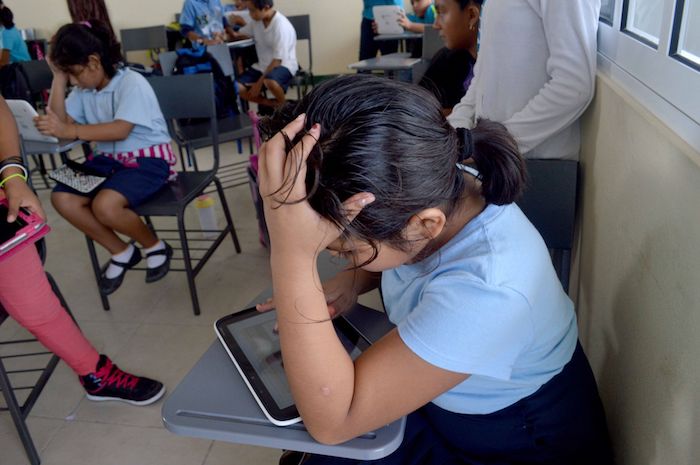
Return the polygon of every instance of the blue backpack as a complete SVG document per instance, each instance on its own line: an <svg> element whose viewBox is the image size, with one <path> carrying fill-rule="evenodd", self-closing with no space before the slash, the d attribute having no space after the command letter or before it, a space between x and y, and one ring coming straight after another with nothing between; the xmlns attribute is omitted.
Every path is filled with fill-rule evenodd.
<svg viewBox="0 0 700 465"><path fill-rule="evenodd" d="M216 109L218 118L224 118L240 114L240 110L237 103L237 94L235 86L233 82L229 77L225 76L218 62L207 52L205 47L199 47L195 48L181 48L176 51L177 55L174 68L173 73L182 75L204 73L212 73L214 81Z"/></svg>

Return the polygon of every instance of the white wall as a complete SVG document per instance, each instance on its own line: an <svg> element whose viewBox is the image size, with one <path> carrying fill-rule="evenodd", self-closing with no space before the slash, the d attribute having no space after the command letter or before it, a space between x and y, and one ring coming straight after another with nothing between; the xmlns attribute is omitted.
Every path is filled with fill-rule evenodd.
<svg viewBox="0 0 700 465"><path fill-rule="evenodd" d="M314 73L320 75L327 74L346 73L348 64L357 61L362 4L360 0L276 0L275 5L284 15L311 14L311 20L314 57ZM115 30L169 23L174 20L174 15L181 10L183 2L179 0L106 0ZM5 2L15 13L17 25L21 28L35 27L40 37L49 38L54 31L63 24L70 21L66 0L6 0ZM304 44L297 51L303 67L307 64L307 51Z"/></svg>
<svg viewBox="0 0 700 465"><path fill-rule="evenodd" d="M583 184L581 204L581 245L578 258L580 264L577 306L580 318L581 338L598 379L620 465L697 465L700 461L700 274L700 156L607 78L599 77L596 97L584 120L582 164Z"/></svg>

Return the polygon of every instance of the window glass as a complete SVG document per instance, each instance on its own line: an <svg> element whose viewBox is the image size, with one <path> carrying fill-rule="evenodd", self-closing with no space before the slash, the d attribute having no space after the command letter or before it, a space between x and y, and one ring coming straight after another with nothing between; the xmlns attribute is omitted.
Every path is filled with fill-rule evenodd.
<svg viewBox="0 0 700 465"><path fill-rule="evenodd" d="M662 26L664 2L659 0L626 0L624 15L625 20L623 25L624 29L641 39L653 45L658 46Z"/></svg>
<svg viewBox="0 0 700 465"><path fill-rule="evenodd" d="M607 22L608 24L612 24L614 16L615 0L602 0L600 14L600 18Z"/></svg>
<svg viewBox="0 0 700 465"><path fill-rule="evenodd" d="M676 52L684 58L700 66L700 0L685 0L682 7L676 14L682 14L680 25L680 30L678 34L678 43Z"/></svg>

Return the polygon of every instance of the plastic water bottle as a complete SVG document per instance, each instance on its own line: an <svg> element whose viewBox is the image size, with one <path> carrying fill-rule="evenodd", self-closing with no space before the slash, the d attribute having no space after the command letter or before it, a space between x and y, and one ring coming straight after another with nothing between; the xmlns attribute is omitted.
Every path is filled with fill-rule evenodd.
<svg viewBox="0 0 700 465"><path fill-rule="evenodd" d="M217 219L214 205L215 203L213 198L206 194L198 197L195 201L195 207L197 208L200 224L203 231L203 237L209 239L215 239L219 233L214 230L217 230Z"/></svg>

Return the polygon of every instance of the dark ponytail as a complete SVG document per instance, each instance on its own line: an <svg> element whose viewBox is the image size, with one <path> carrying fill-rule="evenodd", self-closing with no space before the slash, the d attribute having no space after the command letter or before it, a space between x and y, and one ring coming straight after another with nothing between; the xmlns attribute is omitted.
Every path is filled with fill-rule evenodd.
<svg viewBox="0 0 700 465"><path fill-rule="evenodd" d="M480 192L487 204L503 205L512 203L518 199L521 194L527 180L525 162L518 149L516 141L502 124L481 118L472 130L458 128L457 132L461 141L462 155L463 162L475 166L479 173L478 179L481 183ZM458 189L463 188L459 184Z"/></svg>
<svg viewBox="0 0 700 465"><path fill-rule="evenodd" d="M63 71L69 71L69 67L77 65L86 65L93 54L99 56L103 68L109 79L115 75L119 65L123 60L120 43L116 39L110 28L103 22L96 20L91 20L78 23L67 24L61 27L52 40L52 46L50 54L50 58L55 65Z"/></svg>

